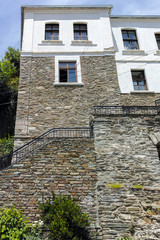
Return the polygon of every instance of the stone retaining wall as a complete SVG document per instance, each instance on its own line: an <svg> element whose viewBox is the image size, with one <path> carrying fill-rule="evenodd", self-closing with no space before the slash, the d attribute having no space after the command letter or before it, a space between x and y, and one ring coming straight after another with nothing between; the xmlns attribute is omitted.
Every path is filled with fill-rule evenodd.
<svg viewBox="0 0 160 240"><path fill-rule="evenodd" d="M99 239L107 240L116 239L121 236L131 236L131 232L134 235L136 240L150 239L158 240L160 237L160 222L158 209L160 205L160 161L158 157L157 149L150 138L150 136L160 132L160 126L159 117L151 116L116 116L112 115L101 118L95 116L93 122L96 157L97 177L97 195L99 223L100 237ZM152 214L149 215L149 210L154 209ZM134 233L130 230L134 227Z"/></svg>
<svg viewBox="0 0 160 240"><path fill-rule="evenodd" d="M116 240L122 236L134 236L136 240L160 240L160 213L159 209L160 205L160 165L157 148L154 144L160 137L160 120L159 116L127 116L109 115L104 117L95 116L92 121L94 134L94 139L58 139L34 153L34 154L14 165L7 170L0 172L0 188L1 206L5 203L6 207L14 204L18 207L24 207L24 213L29 216L32 220L36 220L39 216L39 212L37 206L37 202L42 200L42 194L46 197L50 194L52 190L57 193L68 194L72 195L79 203L84 211L88 211L92 218L91 225L93 232L97 232L96 240Z"/></svg>
<svg viewBox="0 0 160 240"><path fill-rule="evenodd" d="M41 149L36 153L21 161L7 169L0 172L0 205L9 206L13 204L17 207L21 208L24 207L24 213L33 220L36 220L39 216L39 212L37 206L38 201L42 201L42 193L44 198L50 195L53 190L56 193L67 194L72 195L79 202L83 209L85 211L89 212L91 216L95 219L96 210L95 199L96 173L95 157L93 141L92 139L80 139L68 140L62 139L60 140L54 140L53 142Z"/></svg>

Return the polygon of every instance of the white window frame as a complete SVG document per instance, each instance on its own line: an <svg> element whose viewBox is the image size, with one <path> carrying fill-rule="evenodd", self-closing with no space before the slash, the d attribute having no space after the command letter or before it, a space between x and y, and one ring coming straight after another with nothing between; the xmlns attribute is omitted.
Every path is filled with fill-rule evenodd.
<svg viewBox="0 0 160 240"><path fill-rule="evenodd" d="M81 71L80 56L55 56L55 80L54 85L59 86L66 85L64 86L70 85L68 86L74 85L78 85L82 86L83 85L82 80ZM59 62L63 61L66 62L68 62L66 61L73 62L71 61L76 62L77 74L77 82L66 82L62 83L64 82L59 82Z"/></svg>

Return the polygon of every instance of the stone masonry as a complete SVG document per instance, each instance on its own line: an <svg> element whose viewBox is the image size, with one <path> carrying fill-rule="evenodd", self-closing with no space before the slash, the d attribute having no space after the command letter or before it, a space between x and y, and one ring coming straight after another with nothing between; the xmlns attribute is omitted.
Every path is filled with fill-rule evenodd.
<svg viewBox="0 0 160 240"><path fill-rule="evenodd" d="M160 117L155 115L145 116L131 116L109 115L104 117L96 116L92 119L94 139L56 139L30 156L7 169L0 172L0 185L1 206L5 203L6 207L15 204L18 208L24 207L24 212L33 221L39 218L39 212L37 206L37 202L42 200L42 196L47 197L53 191L59 193L72 195L79 203L83 210L89 212L91 219L91 228L95 236L95 240L116 240L120 237L125 236L134 236L136 240L158 240L160 237L160 221L159 217L160 195L160 167L157 148L152 141L154 136L158 136L160 129Z"/></svg>
<svg viewBox="0 0 160 240"><path fill-rule="evenodd" d="M21 72L19 89L18 102L15 133L15 137L33 137L38 136L47 130L54 127L66 127L89 126L89 117L90 113L93 109L93 105L118 104L120 94L118 85L116 68L114 56L92 57L83 56L80 58L81 64L82 78L83 86L54 86L55 68L55 57L21 57Z"/></svg>
<svg viewBox="0 0 160 240"><path fill-rule="evenodd" d="M102 238L104 240L118 239L119 236L134 235L135 239L160 239L160 221L159 217L160 195L160 167L157 149L150 138L150 136L160 131L160 118L153 116L112 116L100 117L95 116L93 121L94 133L94 137L96 156L97 180L96 187L97 191L98 213L99 218L98 222Z"/></svg>

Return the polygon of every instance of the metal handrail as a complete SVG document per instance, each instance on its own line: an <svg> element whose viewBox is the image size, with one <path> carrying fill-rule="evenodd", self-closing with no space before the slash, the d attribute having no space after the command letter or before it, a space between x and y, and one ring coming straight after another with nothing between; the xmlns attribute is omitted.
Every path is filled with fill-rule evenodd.
<svg viewBox="0 0 160 240"><path fill-rule="evenodd" d="M92 129L88 127L80 128L53 128L44 133L38 137L32 140L21 147L17 149L9 154L5 156L0 158L0 170L4 169L12 164L13 164L24 158L36 150L47 144L55 139L60 138L91 138L92 136Z"/></svg>
<svg viewBox="0 0 160 240"><path fill-rule="evenodd" d="M157 115L158 113L158 111L157 106L94 106L94 115L102 115L100 116L109 115Z"/></svg>

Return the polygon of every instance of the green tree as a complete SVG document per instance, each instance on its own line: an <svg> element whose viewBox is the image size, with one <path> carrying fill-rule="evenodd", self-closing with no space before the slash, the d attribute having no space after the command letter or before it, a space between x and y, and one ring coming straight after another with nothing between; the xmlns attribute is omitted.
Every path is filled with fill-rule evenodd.
<svg viewBox="0 0 160 240"><path fill-rule="evenodd" d="M20 50L9 47L5 54L4 58L0 61L0 138L3 138L8 136L8 134L13 136L14 132L15 119L16 111L16 106L18 86L19 78L20 55L19 51Z"/></svg>

